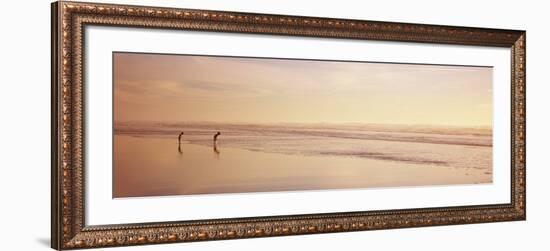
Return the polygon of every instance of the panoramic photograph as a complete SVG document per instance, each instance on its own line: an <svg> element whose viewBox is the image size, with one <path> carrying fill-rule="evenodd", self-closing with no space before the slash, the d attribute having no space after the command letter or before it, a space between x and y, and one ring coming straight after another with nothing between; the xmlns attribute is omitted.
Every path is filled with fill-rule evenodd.
<svg viewBox="0 0 550 251"><path fill-rule="evenodd" d="M493 67L291 59L113 52L113 98L114 102L113 147L113 198L158 196L345 189L487 184L493 183L492 151L493 111Z"/></svg>

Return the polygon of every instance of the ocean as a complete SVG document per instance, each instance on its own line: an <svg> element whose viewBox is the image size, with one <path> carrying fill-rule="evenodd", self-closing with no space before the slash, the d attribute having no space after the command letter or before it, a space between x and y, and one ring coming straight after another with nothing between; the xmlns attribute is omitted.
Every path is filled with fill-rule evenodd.
<svg viewBox="0 0 550 251"><path fill-rule="evenodd" d="M492 128L470 128L460 127L357 124L259 124L126 122L115 124L114 133L114 171L115 177L113 197L122 197L254 192L295 191L306 190L390 187L428 185L476 184L492 182ZM221 132L215 148L213 138L216 132ZM178 134L184 132L178 144Z"/></svg>

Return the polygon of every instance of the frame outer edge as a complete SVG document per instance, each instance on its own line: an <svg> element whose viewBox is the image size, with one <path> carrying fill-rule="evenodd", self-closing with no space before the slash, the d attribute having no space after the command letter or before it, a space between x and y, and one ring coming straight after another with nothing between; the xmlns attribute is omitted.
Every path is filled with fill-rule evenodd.
<svg viewBox="0 0 550 251"><path fill-rule="evenodd" d="M60 194L60 182L59 147L60 126L59 123L59 107L60 103L59 96L59 73L60 69L59 62L59 48L60 44L59 35L59 28L60 6L59 2L53 2L51 5L51 182L51 237L50 244L51 248L61 250L62 222L60 222L61 205L59 196Z"/></svg>
<svg viewBox="0 0 550 251"><path fill-rule="evenodd" d="M521 52L523 53L522 58L522 62L523 64L522 71L523 105L522 109L523 117L523 135L522 139L524 155L523 158L523 173L522 177L523 195L523 216L522 220L525 221L527 220L527 157L527 98L527 88L526 84L527 80L527 72L526 68L527 64L527 54L526 31L523 32L519 40L521 40L522 44Z"/></svg>

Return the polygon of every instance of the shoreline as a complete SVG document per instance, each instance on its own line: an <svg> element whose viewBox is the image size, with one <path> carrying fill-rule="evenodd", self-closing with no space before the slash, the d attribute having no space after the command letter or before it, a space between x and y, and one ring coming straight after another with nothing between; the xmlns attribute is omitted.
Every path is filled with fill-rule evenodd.
<svg viewBox="0 0 550 251"><path fill-rule="evenodd" d="M384 188L410 186L448 185L459 184L483 184L492 182L492 174L485 174L487 170L477 169L466 169L428 164L419 164L362 158L353 158L338 156L306 156L259 152L219 145L219 153L215 153L211 147L187 143L181 145L181 152L179 154L177 141L165 138L135 137L117 135L115 141L115 164L114 168L115 178L113 196L117 198L152 196L262 192L366 188Z"/></svg>

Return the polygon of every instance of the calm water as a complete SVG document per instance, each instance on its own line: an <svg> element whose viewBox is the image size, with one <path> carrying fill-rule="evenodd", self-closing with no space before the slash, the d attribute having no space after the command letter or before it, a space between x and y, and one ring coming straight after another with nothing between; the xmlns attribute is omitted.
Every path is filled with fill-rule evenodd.
<svg viewBox="0 0 550 251"><path fill-rule="evenodd" d="M253 192L357 188L488 183L492 182L492 130L483 128L433 127L373 125L292 125L284 124L262 125L214 124L124 123L115 125L115 136L114 197L178 195L217 193ZM216 131L221 131L217 149L213 149L213 136ZM180 131L184 132L182 144L178 146L177 138Z"/></svg>

